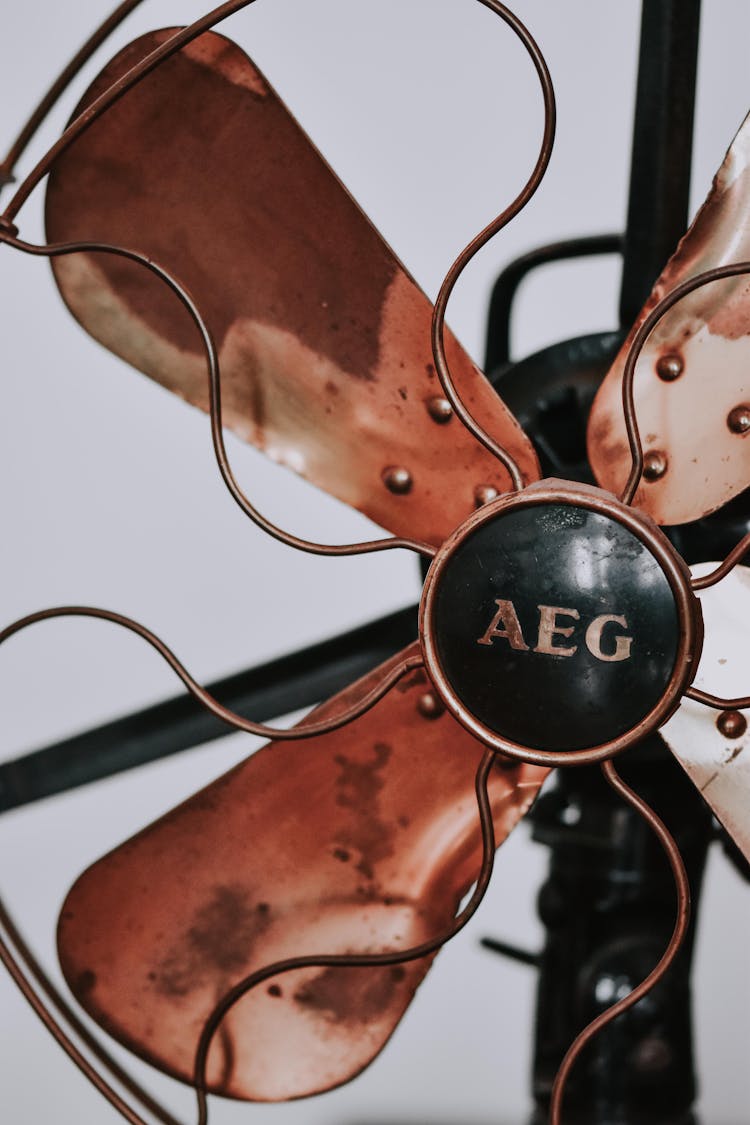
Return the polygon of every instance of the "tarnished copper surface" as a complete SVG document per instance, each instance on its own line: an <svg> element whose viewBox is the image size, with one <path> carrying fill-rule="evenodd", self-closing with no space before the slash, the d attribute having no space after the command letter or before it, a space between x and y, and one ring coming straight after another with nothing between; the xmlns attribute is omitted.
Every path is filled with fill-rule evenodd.
<svg viewBox="0 0 750 1125"><path fill-rule="evenodd" d="M249 972L288 956L400 949L419 943L448 923L477 873L481 844L473 785L482 747L446 713L425 717L424 698L431 688L422 671L411 673L364 717L336 732L298 745L273 743L95 864L77 881L62 910L58 946L64 973L78 1000L107 1030L151 1062L189 1082L202 1025L225 992ZM327 1089L352 1077L379 1052L401 1017L432 959L384 969L329 968L290 972L244 997L226 1018L209 1056L209 1084L214 1091L255 1100L285 1099ZM489 789L499 842L528 808L547 772L540 767L504 764L493 769ZM316 719L355 700L389 670L391 661L316 711Z"/></svg>
<svg viewBox="0 0 750 1125"><path fill-rule="evenodd" d="M389 529L438 543L472 510L478 484L508 490L509 474L458 422L434 419L434 398L441 393L430 350L431 306L245 54L222 36L207 32L132 89L62 155L51 173L47 202L47 229L51 240L95 239L147 253L189 289L220 346L224 418L240 436ZM55 262L54 270L65 300L87 330L112 350L189 401L208 409L206 364L195 329L174 297L136 265L89 254ZM468 408L520 465L525 480L536 479L539 470L531 444L453 336L446 339L451 369ZM82 107L170 33L163 30L143 37L119 54L87 92ZM410 474L410 490L394 494L383 476L394 464Z"/></svg>
<svg viewBox="0 0 750 1125"><path fill-rule="evenodd" d="M721 714L687 698L661 732L670 748L739 847L750 861L750 735L745 724L734 722L729 731ZM746 622L750 611L750 568L739 566L718 583L700 593L706 629L704 650L695 683L699 689L729 697L747 693L750 688L747 654ZM710 563L693 569L699 576L711 570ZM747 713L738 712L742 719Z"/></svg>
<svg viewBox="0 0 750 1125"><path fill-rule="evenodd" d="M647 463L658 464L661 471L644 475L634 501L660 523L675 524L693 520L717 508L750 484L750 444L727 421L735 410L745 404L750 390L750 278L741 275L701 287L670 309L648 339L635 369L635 403ZM711 192L658 281L647 304L601 388L592 409L588 436L589 456L599 483L618 493L628 478L630 459L622 408L622 376L628 350L636 331L660 300L682 283L706 270L750 258L750 117L740 129L716 177Z"/></svg>

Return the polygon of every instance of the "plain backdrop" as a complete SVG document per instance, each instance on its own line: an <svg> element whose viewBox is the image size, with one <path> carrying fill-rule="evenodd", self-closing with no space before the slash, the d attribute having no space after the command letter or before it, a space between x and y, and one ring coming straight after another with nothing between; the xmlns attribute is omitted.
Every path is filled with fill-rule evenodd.
<svg viewBox="0 0 750 1125"><path fill-rule="evenodd" d="M323 638L417 599L415 560L393 554L336 560L300 555L267 539L244 519L223 487L213 460L206 419L104 352L75 325L63 308L45 263L0 250L2 528L0 622L57 602L83 602L118 609L155 629L203 682ZM260 0L222 27L251 53L382 232L431 296L460 247L516 194L535 160L542 122L540 93L524 50L486 9L468 0ZM527 1113L534 973L478 950L478 936L490 932L534 948L541 939L533 905L546 860L523 826L500 852L491 894L473 925L439 959L385 1053L348 1087L311 1101L276 1107L213 1102L211 1122L279 1125L524 1125ZM639 16L636 0L518 0L517 7L546 52L558 94L559 126L553 162L542 189L527 210L468 269L451 304L448 319L480 362L488 293L499 268L517 254L554 238L621 229L624 220ZM170 760L0 818L0 885L41 957L53 970L55 917L69 884L89 862L252 750L253 740L239 735ZM176 683L160 661L137 640L101 623L67 621L36 627L0 652L1 756L10 757L176 692ZM697 1054L704 1125L746 1125L750 1103L749 892L719 853L711 859L700 925L696 969ZM15 1125L119 1121L53 1045L7 979L0 977L0 1120ZM0 146L4 148L47 83L108 8L102 1L3 3L0 42ZM692 204L699 204L750 101L747 65L750 7L745 0L704 0ZM518 356L559 339L615 325L618 277L614 260L552 267L524 286L512 343ZM369 535L367 522L229 438L230 455L242 483L265 511L294 531L335 542ZM203 10L197 2L145 2L86 73L89 79L119 45L148 28L188 22ZM187 1123L195 1118L189 1091L140 1068ZM85 77L52 118L23 167L53 139L85 85ZM39 191L20 217L22 236L41 238Z"/></svg>

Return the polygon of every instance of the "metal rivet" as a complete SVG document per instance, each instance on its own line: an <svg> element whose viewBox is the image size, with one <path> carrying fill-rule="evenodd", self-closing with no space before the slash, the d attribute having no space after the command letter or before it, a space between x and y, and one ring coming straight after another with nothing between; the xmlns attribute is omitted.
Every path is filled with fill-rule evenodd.
<svg viewBox="0 0 750 1125"><path fill-rule="evenodd" d="M670 383L680 377L684 370L684 362L680 354L668 353L659 357L656 363L656 372L659 378Z"/></svg>
<svg viewBox="0 0 750 1125"><path fill-rule="evenodd" d="M491 485L478 485L474 491L474 499L476 508L480 508L498 497L499 491Z"/></svg>
<svg viewBox="0 0 750 1125"><path fill-rule="evenodd" d="M720 713L716 720L716 725L720 733L725 737L729 739L736 739L742 737L745 733L747 729L747 719L741 712L734 710L728 710Z"/></svg>
<svg viewBox="0 0 750 1125"><path fill-rule="evenodd" d="M750 406L746 404L742 404L732 409L727 417L727 424L730 431L736 434L744 434L750 430Z"/></svg>
<svg viewBox="0 0 750 1125"><path fill-rule="evenodd" d="M417 704L418 711L424 718L431 719L439 718L444 712L444 707L435 694L431 692L426 692L419 697Z"/></svg>
<svg viewBox="0 0 750 1125"><path fill-rule="evenodd" d="M439 396L433 396L427 400L426 404L428 412L433 420L440 424L444 424L450 421L453 416L453 409L450 403L446 398Z"/></svg>
<svg viewBox="0 0 750 1125"><path fill-rule="evenodd" d="M406 468L397 466L389 466L382 472L382 478L385 485L392 493L401 495L407 493L411 490L413 482L411 475Z"/></svg>
<svg viewBox="0 0 750 1125"><path fill-rule="evenodd" d="M643 475L646 480L651 481L655 481L663 477L667 470L668 462L666 455L662 452L657 450L651 450L645 454L644 458Z"/></svg>

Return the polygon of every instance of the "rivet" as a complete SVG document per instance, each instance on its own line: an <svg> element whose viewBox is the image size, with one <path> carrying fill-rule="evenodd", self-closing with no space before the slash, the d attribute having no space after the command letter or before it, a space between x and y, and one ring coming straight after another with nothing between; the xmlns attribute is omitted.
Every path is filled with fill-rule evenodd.
<svg viewBox="0 0 750 1125"><path fill-rule="evenodd" d="M406 468L397 466L390 466L383 470L382 477L385 486L393 493L399 495L407 494L411 490L413 482L411 475Z"/></svg>
<svg viewBox="0 0 750 1125"><path fill-rule="evenodd" d="M450 421L453 416L453 409L450 403L446 398L439 396L433 396L427 400L426 404L429 415L433 420L439 424L444 424Z"/></svg>
<svg viewBox="0 0 750 1125"><path fill-rule="evenodd" d="M747 719L741 712L734 710L728 710L720 713L716 720L716 725L720 733L725 737L729 739L736 739L742 737L745 733L747 729Z"/></svg>
<svg viewBox="0 0 750 1125"><path fill-rule="evenodd" d="M444 712L444 707L435 694L431 692L426 692L418 698L417 707L419 712L425 719L435 719L440 717Z"/></svg>
<svg viewBox="0 0 750 1125"><path fill-rule="evenodd" d="M732 409L727 417L727 425L731 432L737 434L744 434L750 430L750 406L746 404L741 404Z"/></svg>
<svg viewBox="0 0 750 1125"><path fill-rule="evenodd" d="M490 485L480 485L475 488L474 493L475 507L480 508L498 497L499 493L497 489Z"/></svg>
<svg viewBox="0 0 750 1125"><path fill-rule="evenodd" d="M662 452L657 450L651 450L645 454L644 458L643 475L646 480L651 481L655 481L663 477L667 470L668 462L666 455Z"/></svg>
<svg viewBox="0 0 750 1125"><path fill-rule="evenodd" d="M668 353L659 357L656 363L656 372L659 378L670 383L680 377L684 370L684 362L680 354Z"/></svg>

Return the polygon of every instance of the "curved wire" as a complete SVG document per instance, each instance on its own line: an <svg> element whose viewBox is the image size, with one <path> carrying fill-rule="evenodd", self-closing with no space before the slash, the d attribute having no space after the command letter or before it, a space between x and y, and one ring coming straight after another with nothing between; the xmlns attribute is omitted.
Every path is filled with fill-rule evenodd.
<svg viewBox="0 0 750 1125"><path fill-rule="evenodd" d="M300 956L279 961L247 975L226 993L212 1011L203 1027L196 1052L193 1082L195 1086L198 1111L197 1125L206 1125L208 1118L206 1087L206 1064L211 1043L223 1019L235 1004L254 988L271 977L302 968L393 966L420 959L434 953L462 930L477 911L488 888L494 866L495 834L488 789L488 777L496 756L493 750L485 750L475 777L475 787L482 838L482 861L473 892L465 906L442 933L418 945L405 950L366 954L341 954Z"/></svg>
<svg viewBox="0 0 750 1125"><path fill-rule="evenodd" d="M685 694L691 699L714 709L723 710L735 710L740 711L750 708L750 696L740 697L732 699L723 698L694 687L690 687Z"/></svg>
<svg viewBox="0 0 750 1125"><path fill-rule="evenodd" d="M190 293L178 281L156 262L138 252L105 243L80 241L45 245L34 244L22 240L0 227L0 243L36 257L57 258L79 253L103 253L123 258L146 268L167 286L180 301L189 314L199 332L206 357L209 381L209 403L212 441L216 459L221 475L232 497L245 515L267 534L288 546L309 553L326 556L348 556L401 548L412 550L428 558L433 558L438 549L430 544L400 537L391 537L348 544L332 545L316 543L287 532L262 515L247 497L234 476L224 442L221 395L221 377L218 354L213 336Z"/></svg>
<svg viewBox="0 0 750 1125"><path fill-rule="evenodd" d="M636 810L653 830L665 853L674 878L677 897L676 921L671 938L659 962L646 978L627 995L598 1016L578 1035L566 1053L555 1077L551 1095L549 1125L562 1125L562 1108L566 1085L571 1071L583 1050L598 1033L621 1014L639 1002L665 975L677 956L686 936L690 919L690 889L688 877L678 846L668 829L650 806L623 781L611 760L602 763L602 771L608 783L630 806Z"/></svg>
<svg viewBox="0 0 750 1125"><path fill-rule="evenodd" d="M698 591L706 589L716 584L724 578L739 564L750 549L750 533L747 533L734 547L719 566L708 574L691 580L693 590Z"/></svg>
<svg viewBox="0 0 750 1125"><path fill-rule="evenodd" d="M116 1080L164 1125L179 1125L177 1119L151 1095L110 1055L73 1012L39 965L23 939L9 913L0 900L0 960L26 1000L47 1029L71 1060L112 1106L134 1125L149 1125L146 1121L128 1104L78 1048L55 1017L53 1009L57 1010L110 1075ZM47 995L48 1007L34 989L32 979L36 981L39 991ZM17 951L16 957L2 931L6 931Z"/></svg>
<svg viewBox="0 0 750 1125"><path fill-rule="evenodd" d="M65 130L58 139L43 156L17 189L2 215L6 225L11 225L19 211L37 185L48 173L56 159L112 105L162 62L203 33L241 9L256 1L254 0L228 0L204 16L174 34L127 72L88 106Z"/></svg>
<svg viewBox="0 0 750 1125"><path fill-rule="evenodd" d="M119 1093L101 1076L97 1070L82 1053L47 1009L24 976L1 936L0 937L0 960L30 1006L67 1055L83 1074L118 1112L133 1125L148 1125L147 1121L136 1111L132 1109Z"/></svg>
<svg viewBox="0 0 750 1125"><path fill-rule="evenodd" d="M124 0L101 24L85 42L57 77L30 116L10 146L4 158L0 163L0 191L5 184L14 182L14 167L40 126L66 89L97 50L135 8L141 4L143 0Z"/></svg>
<svg viewBox="0 0 750 1125"><path fill-rule="evenodd" d="M239 731L276 740L300 740L331 732L358 718L373 707L408 672L422 666L422 655L418 654L406 657L397 664L369 691L356 703L330 719L308 722L290 729L277 728L253 722L223 706L197 682L163 641L143 625L121 614L95 607L79 606L60 606L38 611L17 620L0 632L0 645L29 626L42 621L62 617L89 617L110 622L128 630L147 642L166 662L178 676L192 697L215 716Z"/></svg>
<svg viewBox="0 0 750 1125"><path fill-rule="evenodd" d="M522 42L534 65L542 87L545 119L541 148L534 168L526 184L512 203L474 238L457 257L443 281L434 306L431 330L431 340L435 366L443 391L463 424L476 439L505 466L510 475L514 491L519 491L525 486L520 468L510 453L496 442L474 417L462 400L454 384L447 359L444 338L446 309L451 295L460 275L477 252L524 208L536 191L547 169L553 147L556 125L556 109L553 85L545 60L537 44L522 21L498 0L478 0L486 7L501 18Z"/></svg>
<svg viewBox="0 0 750 1125"><path fill-rule="evenodd" d="M707 284L750 272L750 260L712 268L687 279L663 298L648 315L635 334L626 359L622 380L622 395L623 411L631 458L631 472L619 500L626 504L631 505L643 473L643 448L636 413L634 398L634 380L635 366L648 337L665 314L684 297Z"/></svg>
<svg viewBox="0 0 750 1125"><path fill-rule="evenodd" d="M533 62L542 87L544 102L545 121L541 150L529 180L516 199L465 248L450 268L441 286L433 313L431 336L434 361L442 387L456 414L477 440L503 464L509 473L515 490L523 489L524 483L520 469L512 455L495 441L471 414L456 390L447 360L444 341L445 313L450 296L461 273L480 248L518 214L534 194L546 171L553 146L556 123L556 109L552 81L542 53L523 22L498 0L478 0L487 8L502 19L521 40ZM129 90L162 62L197 37L255 0L229 0L189 26L176 33L155 49L91 103L67 128L55 144L48 150L19 187L0 218L0 228L16 234L13 220L36 186L48 173L57 157L79 136Z"/></svg>

